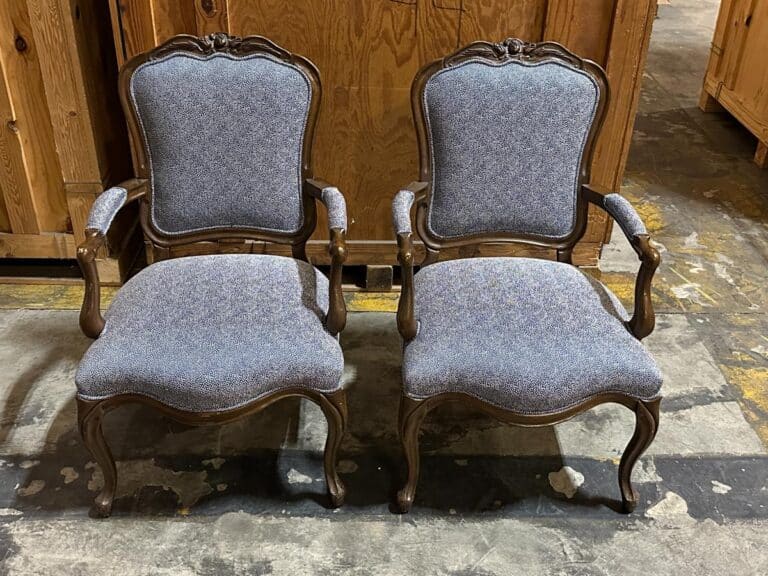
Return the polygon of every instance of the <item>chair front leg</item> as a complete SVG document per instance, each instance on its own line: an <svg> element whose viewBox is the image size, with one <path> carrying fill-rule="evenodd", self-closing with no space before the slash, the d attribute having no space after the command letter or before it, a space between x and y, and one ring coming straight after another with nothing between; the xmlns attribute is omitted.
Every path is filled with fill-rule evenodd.
<svg viewBox="0 0 768 576"><path fill-rule="evenodd" d="M631 513L636 508L639 497L637 492L631 484L631 475L634 467L639 458L652 442L657 432L659 423L659 410L661 398L648 402L638 401L635 407L635 417L636 421L634 433L623 454L620 462L618 474L624 513Z"/></svg>
<svg viewBox="0 0 768 576"><path fill-rule="evenodd" d="M326 418L328 426L328 431L324 454L324 463L325 475L332 507L336 508L341 506L344 502L346 494L346 488L338 473L337 465L338 451L345 432L348 418L348 408L345 390L340 390L336 392L322 395L324 399L321 403L321 407Z"/></svg>
<svg viewBox="0 0 768 576"><path fill-rule="evenodd" d="M101 469L104 481L104 485L99 495L95 498L92 510L92 515L99 518L104 518L110 516L116 491L117 473L114 459L103 434L102 421L104 414L103 401L90 401L77 398L78 426L85 445Z"/></svg>
<svg viewBox="0 0 768 576"><path fill-rule="evenodd" d="M399 418L399 432L407 464L407 478L403 488L397 493L397 503L399 511L404 514L409 512L413 504L420 471L420 458L418 437L422 422L431 408L427 401L415 400L403 395L401 399Z"/></svg>

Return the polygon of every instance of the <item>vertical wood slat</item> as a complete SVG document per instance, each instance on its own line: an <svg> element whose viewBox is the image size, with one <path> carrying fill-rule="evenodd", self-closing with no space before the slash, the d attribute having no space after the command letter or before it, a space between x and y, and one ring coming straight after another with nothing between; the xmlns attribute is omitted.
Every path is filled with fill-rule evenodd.
<svg viewBox="0 0 768 576"><path fill-rule="evenodd" d="M155 21L152 0L111 0L113 3L112 20L120 22L122 27L121 42L125 60L129 59L135 55L148 50L157 45L157 38L155 32Z"/></svg>
<svg viewBox="0 0 768 576"><path fill-rule="evenodd" d="M11 227L10 222L5 204L4 196L2 188L2 177L0 177L0 233L7 232L11 232Z"/></svg>
<svg viewBox="0 0 768 576"><path fill-rule="evenodd" d="M33 34L39 49L39 57L45 90L44 91L54 128L56 148L65 182L100 181L100 173L96 153L96 146L89 116L84 84L77 52L71 13L61 0L28 0Z"/></svg>
<svg viewBox="0 0 768 576"><path fill-rule="evenodd" d="M602 137L597 141L593 166L593 180L608 189L618 191L621 185L631 142L643 74L653 22L657 7L657 0L617 0L612 33L605 67L611 86L611 94L614 105L608 109ZM609 220L601 240L606 241L610 240L611 224Z"/></svg>
<svg viewBox="0 0 768 576"><path fill-rule="evenodd" d="M40 70L39 49L35 41L26 2L14 1L0 7L0 50L5 88L0 107L3 113L4 124L2 128L4 177L3 189L12 231L25 233L62 232L67 230L67 211L61 169L56 152L50 115L43 95L44 87Z"/></svg>

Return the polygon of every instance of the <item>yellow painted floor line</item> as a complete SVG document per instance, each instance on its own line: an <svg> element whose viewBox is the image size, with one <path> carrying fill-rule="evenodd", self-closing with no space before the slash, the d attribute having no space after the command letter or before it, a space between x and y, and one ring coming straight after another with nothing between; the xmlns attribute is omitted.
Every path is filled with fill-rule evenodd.
<svg viewBox="0 0 768 576"><path fill-rule="evenodd" d="M38 309L61 310L76 310L80 308L83 296L83 285L8 284L0 284L0 309ZM349 292L344 294L349 312L396 312L399 292ZM102 287L101 291L102 303L102 308L106 308L118 290L118 287Z"/></svg>

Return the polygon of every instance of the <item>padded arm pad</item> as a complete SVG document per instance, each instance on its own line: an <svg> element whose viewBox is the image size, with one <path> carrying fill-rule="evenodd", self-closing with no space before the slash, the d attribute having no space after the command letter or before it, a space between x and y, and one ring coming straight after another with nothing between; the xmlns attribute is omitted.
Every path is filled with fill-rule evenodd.
<svg viewBox="0 0 768 576"><path fill-rule="evenodd" d="M401 190L395 197L392 204L392 208L393 224L396 234L412 234L412 229L411 218L410 213L415 197L414 193L409 190Z"/></svg>
<svg viewBox="0 0 768 576"><path fill-rule="evenodd" d="M647 235L647 231L644 224L634 208L625 198L615 192L604 196L603 204L606 211L619 225L628 238L632 238L641 235Z"/></svg>
<svg viewBox="0 0 768 576"><path fill-rule="evenodd" d="M127 189L120 187L112 187L100 194L96 199L90 211L86 227L87 230L98 230L102 235L106 235L116 215L126 202L128 194Z"/></svg>
<svg viewBox="0 0 768 576"><path fill-rule="evenodd" d="M346 231L347 227L347 216L345 198L338 188L330 186L323 189L321 193L321 200L326 207L328 216L329 228L338 228Z"/></svg>

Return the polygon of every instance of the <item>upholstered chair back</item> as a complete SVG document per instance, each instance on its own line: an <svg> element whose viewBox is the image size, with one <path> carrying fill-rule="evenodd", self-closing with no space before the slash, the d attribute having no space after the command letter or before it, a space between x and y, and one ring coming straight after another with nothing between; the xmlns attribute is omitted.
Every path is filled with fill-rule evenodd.
<svg viewBox="0 0 768 576"><path fill-rule="evenodd" d="M600 86L590 74L559 60L488 62L481 59L470 59L438 71L428 79L421 94L432 172L432 189L426 224L430 233L439 238L446 239L479 234L507 234L553 239L563 238L574 232L583 155L600 106Z"/></svg>
<svg viewBox="0 0 768 576"><path fill-rule="evenodd" d="M129 104L133 107L145 148L147 168L151 184L151 225L164 235L180 235L234 228L281 234L293 234L301 229L304 218L302 204L302 152L313 95L313 85L305 69L268 54L235 55L223 53L201 54L178 52L144 62L133 71L128 86Z"/></svg>

